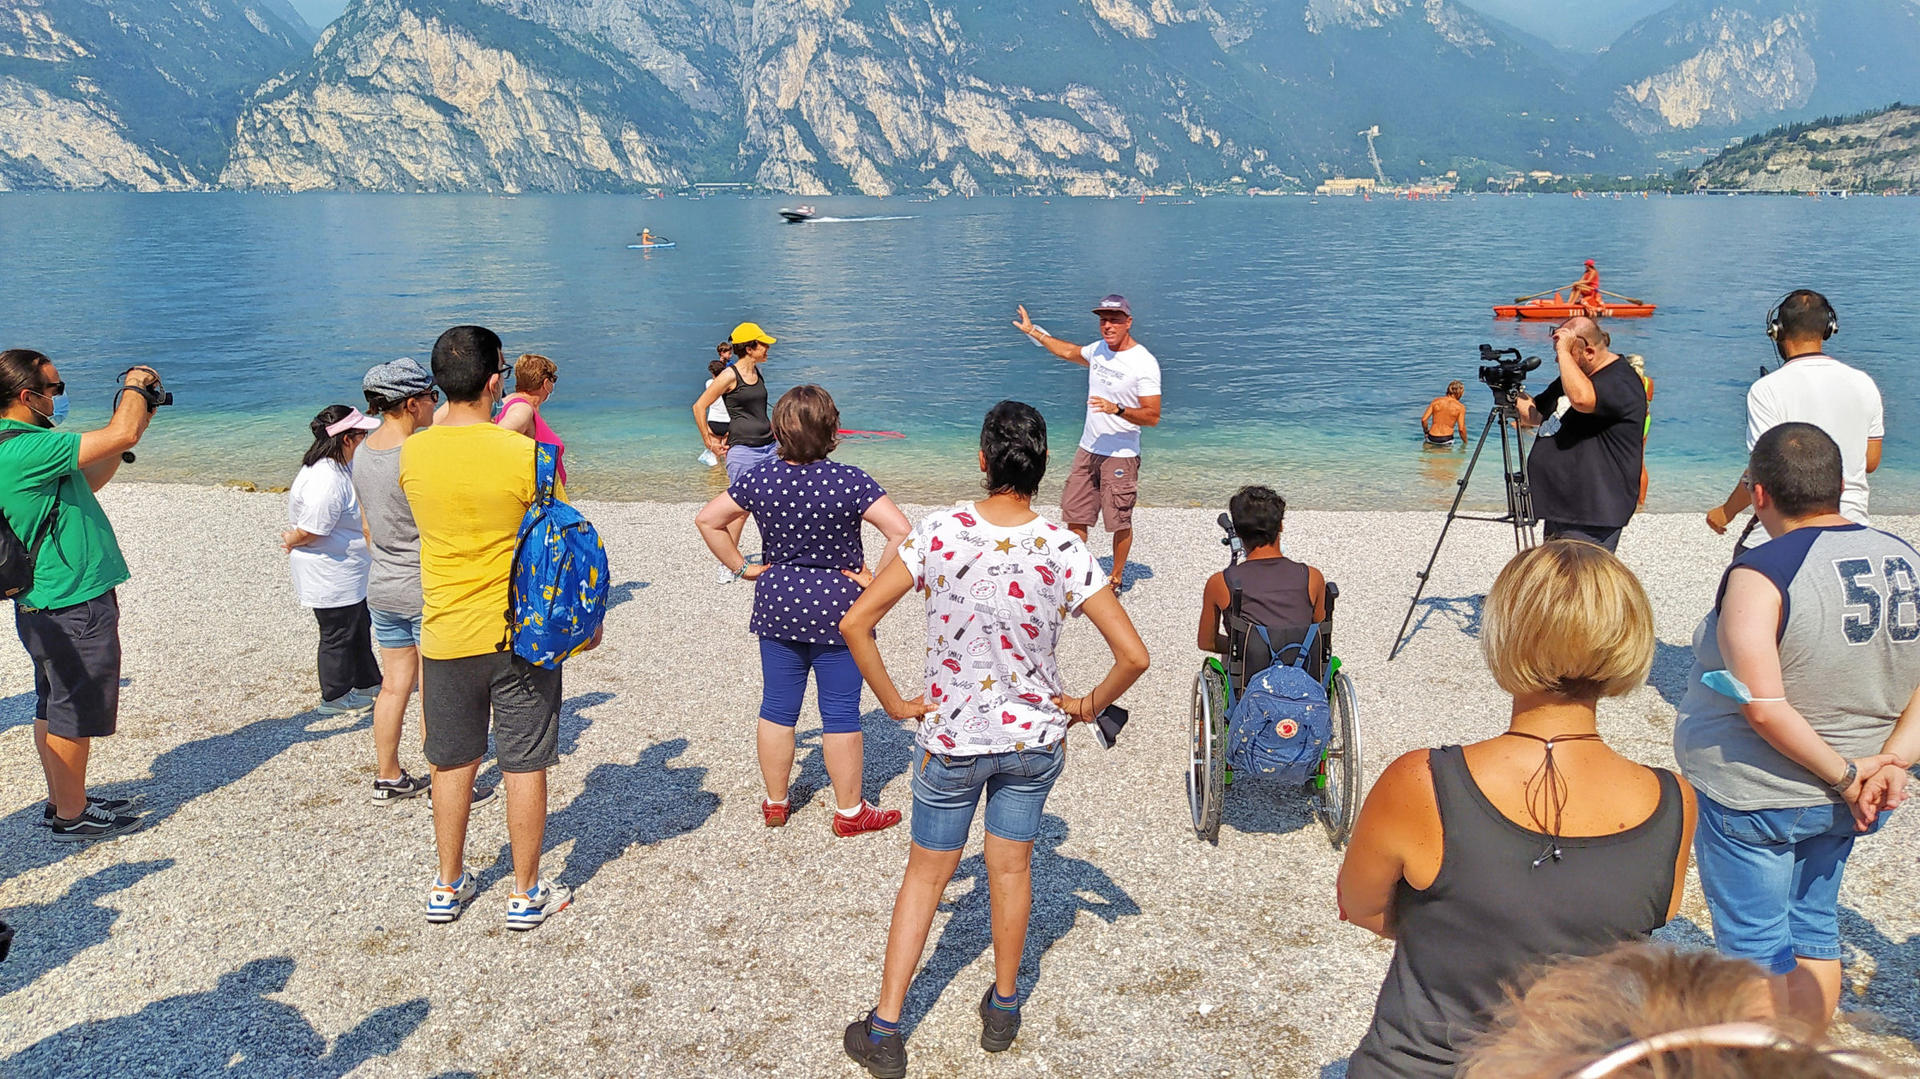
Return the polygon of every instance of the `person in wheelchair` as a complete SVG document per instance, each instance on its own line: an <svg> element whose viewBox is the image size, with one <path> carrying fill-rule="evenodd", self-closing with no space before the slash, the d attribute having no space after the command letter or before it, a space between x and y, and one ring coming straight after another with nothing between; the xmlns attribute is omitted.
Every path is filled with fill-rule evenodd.
<svg viewBox="0 0 1920 1079"><path fill-rule="evenodd" d="M1228 502L1231 525L1245 551L1245 558L1209 579L1204 589L1198 641L1200 649L1226 656L1230 684L1237 699L1249 678L1274 662L1267 642L1290 660L1293 655L1284 646L1303 642L1309 627L1327 621L1330 606L1325 578L1320 570L1284 556L1281 545L1286 500L1266 486L1246 486ZM1307 665L1311 675L1324 680L1328 638L1323 631L1317 639ZM1267 629L1264 640L1255 627Z"/></svg>

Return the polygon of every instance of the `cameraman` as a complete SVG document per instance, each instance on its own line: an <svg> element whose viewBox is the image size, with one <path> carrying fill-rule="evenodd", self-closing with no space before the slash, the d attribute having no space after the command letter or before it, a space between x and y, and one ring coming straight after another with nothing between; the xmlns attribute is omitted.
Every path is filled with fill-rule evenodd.
<svg viewBox="0 0 1920 1079"><path fill-rule="evenodd" d="M1608 337L1591 318L1574 317L1555 329L1553 338L1560 374L1536 399L1521 392L1515 396L1521 426L1542 428L1528 459L1533 508L1544 527L1544 538L1586 540L1614 552L1621 532L1636 510L1643 462L1643 428L1648 412L1645 388L1631 366L1610 350Z"/></svg>
<svg viewBox="0 0 1920 1079"><path fill-rule="evenodd" d="M126 814L128 800L88 798L85 783L90 740L116 732L121 663L116 587L130 578L112 528L94 494L114 476L124 453L138 443L158 402L159 375L148 367L127 371L108 426L94 432L52 432L67 416L66 388L51 360L37 351L16 349L0 352L0 516L33 553L31 586L15 598L15 629L33 664L36 696L35 741L47 779L49 796L42 820L56 841L85 842L121 834L139 827L143 818Z"/></svg>

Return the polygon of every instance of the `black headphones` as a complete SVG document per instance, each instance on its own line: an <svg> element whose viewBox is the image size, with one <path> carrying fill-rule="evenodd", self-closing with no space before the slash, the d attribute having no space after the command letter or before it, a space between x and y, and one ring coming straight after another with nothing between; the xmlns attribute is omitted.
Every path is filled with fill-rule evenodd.
<svg viewBox="0 0 1920 1079"><path fill-rule="evenodd" d="M1766 322L1766 331L1769 338L1777 343L1784 332L1780 316L1780 308L1790 299L1803 293L1817 299L1826 312L1826 323L1823 334L1823 340L1829 339L1837 333L1839 326L1837 313L1831 304L1823 294L1809 290L1796 290L1786 295L1769 310Z"/></svg>

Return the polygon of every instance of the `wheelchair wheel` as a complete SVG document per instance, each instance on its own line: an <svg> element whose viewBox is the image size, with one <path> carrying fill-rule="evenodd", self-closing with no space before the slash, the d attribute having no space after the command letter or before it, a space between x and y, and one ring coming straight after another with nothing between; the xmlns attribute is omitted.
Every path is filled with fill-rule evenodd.
<svg viewBox="0 0 1920 1079"><path fill-rule="evenodd" d="M1334 847L1342 847L1350 835L1361 801L1362 766L1361 742L1355 694L1351 680L1343 670L1335 673L1334 692L1331 696L1333 729L1324 767L1324 781L1313 808L1327 830Z"/></svg>
<svg viewBox="0 0 1920 1079"><path fill-rule="evenodd" d="M1224 671L1216 660L1208 659L1202 666L1194 681L1190 719L1190 765L1186 780L1193 826L1199 838L1208 842L1217 842L1225 790L1224 731L1227 690Z"/></svg>

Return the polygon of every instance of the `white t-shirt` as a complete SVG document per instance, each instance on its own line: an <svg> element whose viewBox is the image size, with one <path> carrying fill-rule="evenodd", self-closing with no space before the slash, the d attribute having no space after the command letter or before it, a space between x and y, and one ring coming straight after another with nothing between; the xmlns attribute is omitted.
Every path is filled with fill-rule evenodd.
<svg viewBox="0 0 1920 1079"><path fill-rule="evenodd" d="M359 505L347 468L330 459L300 469L289 491L289 521L291 526L321 537L307 545L293 549L289 557L290 571L299 601L312 609L349 606L365 599L371 558L362 528Z"/></svg>
<svg viewBox="0 0 1920 1079"><path fill-rule="evenodd" d="M1747 444L1749 451L1763 433L1784 422L1807 422L1819 427L1835 440L1842 453L1845 484L1839 511L1856 523L1868 524L1869 485L1866 464L1868 440L1883 438L1883 407L1880 393L1871 376L1823 354L1797 358L1756 382L1749 390Z"/></svg>
<svg viewBox="0 0 1920 1079"><path fill-rule="evenodd" d="M717 397L710 405L706 416L708 423L729 423L729 414L723 397ZM715 379L709 377L703 388L710 388Z"/></svg>
<svg viewBox="0 0 1920 1079"><path fill-rule="evenodd" d="M1124 408L1138 408L1142 398L1161 395L1161 373L1156 359L1146 348L1137 344L1117 354L1102 340L1082 348L1081 355L1089 364L1089 395L1114 402ZM1089 404L1080 447L1094 454L1115 457L1136 457L1140 455L1140 427L1114 414L1097 411Z"/></svg>
<svg viewBox="0 0 1920 1079"><path fill-rule="evenodd" d="M1038 517L1016 528L1002 528L986 521L971 503L927 515L902 544L899 555L926 601L927 649L924 676L928 699L937 711L922 720L915 741L926 751L953 756L985 755L1047 746L1064 738L1068 718L1050 700L1063 691L1054 654L1063 620L1107 582L1088 546L1072 533Z"/></svg>

